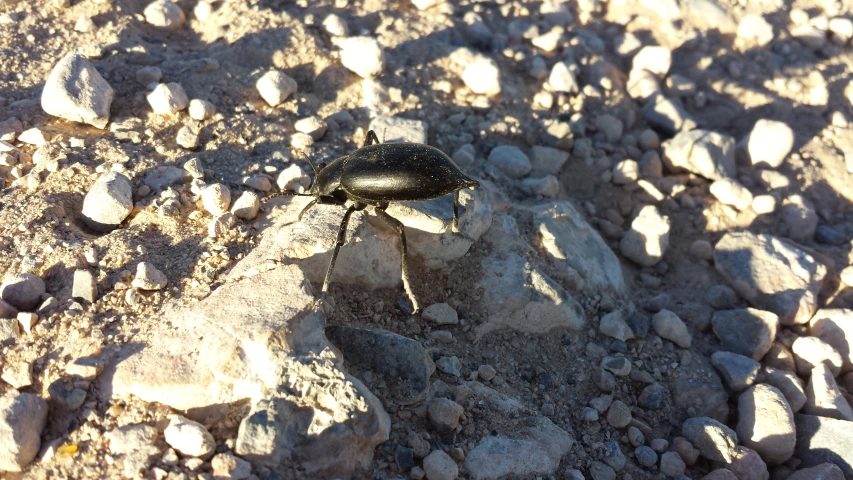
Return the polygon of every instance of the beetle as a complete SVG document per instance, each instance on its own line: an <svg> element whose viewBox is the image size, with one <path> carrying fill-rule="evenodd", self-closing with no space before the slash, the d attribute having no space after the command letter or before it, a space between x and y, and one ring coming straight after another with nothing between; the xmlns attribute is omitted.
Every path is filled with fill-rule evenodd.
<svg viewBox="0 0 853 480"><path fill-rule="evenodd" d="M390 202L423 201L437 198L454 193L452 229L458 232L458 215L459 191L465 188L479 188L479 182L465 175L454 161L439 149L425 144L407 143L380 143L374 131L369 129L362 147L329 163L316 166L309 160L315 175L308 193L302 195L314 197L299 213L297 221L301 220L306 211L318 204L344 206L351 202L342 219L332 257L323 282L322 295L327 293L332 272L340 249L344 244L347 226L352 213L374 206L375 214L399 234L401 245L401 275L405 291L412 304L412 315L419 312L419 305L410 285L407 263L407 243L403 224L385 211Z"/></svg>

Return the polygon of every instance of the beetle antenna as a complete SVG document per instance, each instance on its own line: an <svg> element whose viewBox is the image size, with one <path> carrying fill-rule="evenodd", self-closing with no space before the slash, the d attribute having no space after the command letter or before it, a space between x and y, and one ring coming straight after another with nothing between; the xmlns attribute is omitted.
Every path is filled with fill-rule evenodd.
<svg viewBox="0 0 853 480"><path fill-rule="evenodd" d="M300 150L299 152L305 159L309 165L310 165L315 176L315 178L318 173L318 172L317 168L307 155L306 155Z"/></svg>

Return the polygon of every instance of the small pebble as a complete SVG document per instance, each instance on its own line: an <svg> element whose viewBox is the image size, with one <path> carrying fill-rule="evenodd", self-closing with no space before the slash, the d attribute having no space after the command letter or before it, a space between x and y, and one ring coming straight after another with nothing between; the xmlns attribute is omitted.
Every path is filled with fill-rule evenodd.
<svg viewBox="0 0 853 480"><path fill-rule="evenodd" d="M376 39L364 36L347 38L342 42L341 49L341 61L344 66L361 77L369 79L379 76L383 71L385 64L385 54L383 48Z"/></svg>
<svg viewBox="0 0 853 480"><path fill-rule="evenodd" d="M189 110L188 110L190 117L196 120L201 121L208 119L216 113L216 108L214 104L208 101L200 99L192 99L189 104Z"/></svg>
<svg viewBox="0 0 853 480"><path fill-rule="evenodd" d="M146 97L148 102L156 114L166 115L175 113L189 107L189 100L185 91L181 85L177 83L171 83L163 84L161 83L152 91Z"/></svg>
<svg viewBox="0 0 853 480"><path fill-rule="evenodd" d="M260 208L260 199L256 193L248 191L244 191L234 202L230 212L237 218L245 220L253 220L257 215Z"/></svg>
<svg viewBox="0 0 853 480"><path fill-rule="evenodd" d="M201 196L205 210L215 216L221 215L228 212L231 201L231 192L229 188L222 184L213 184L204 189Z"/></svg>
<svg viewBox="0 0 853 480"><path fill-rule="evenodd" d="M154 26L172 30L180 28L186 22L186 17L182 9L175 3L169 0L158 0L149 4L143 11L146 22Z"/></svg>
<svg viewBox="0 0 853 480"><path fill-rule="evenodd" d="M256 87L260 95L269 105L273 107L277 106L286 100L292 95L296 93L298 86L296 81L284 73L276 70L271 70L264 74L256 83Z"/></svg>
<svg viewBox="0 0 853 480"><path fill-rule="evenodd" d="M165 287L168 282L166 275L155 267L151 262L144 261L138 264L135 278L134 279L131 284L134 287L143 290L160 290Z"/></svg>

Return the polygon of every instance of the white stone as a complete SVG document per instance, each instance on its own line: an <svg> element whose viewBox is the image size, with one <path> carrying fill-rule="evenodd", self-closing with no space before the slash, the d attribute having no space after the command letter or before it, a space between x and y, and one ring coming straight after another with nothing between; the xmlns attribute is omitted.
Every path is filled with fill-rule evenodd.
<svg viewBox="0 0 853 480"><path fill-rule="evenodd" d="M760 215L763 214L770 214L774 212L776 208L777 203L776 198L771 195L758 195L753 198L752 204L752 208L755 213Z"/></svg>
<svg viewBox="0 0 853 480"><path fill-rule="evenodd" d="M345 37L349 35L349 27L345 20L341 17L335 14L330 14L322 21L322 26L329 35L333 37Z"/></svg>
<svg viewBox="0 0 853 480"><path fill-rule="evenodd" d="M675 313L665 309L652 316L652 324L655 331L660 337L671 341L682 348L690 348L692 341L692 337L683 321Z"/></svg>
<svg viewBox="0 0 853 480"><path fill-rule="evenodd" d="M138 264L135 278L134 279L131 284L133 287L144 290L160 290L165 287L168 282L166 275L154 266L151 262L146 261Z"/></svg>
<svg viewBox="0 0 853 480"><path fill-rule="evenodd" d="M474 93L486 95L496 95L501 92L500 71L496 62L490 58L484 57L479 57L473 62L467 65L462 75L462 80Z"/></svg>
<svg viewBox="0 0 853 480"><path fill-rule="evenodd" d="M147 23L159 27L173 30L181 27L186 22L186 17L182 9L175 3L169 0L156 0L148 5L143 12Z"/></svg>
<svg viewBox="0 0 853 480"><path fill-rule="evenodd" d="M189 457L205 457L212 453L216 446L215 440L205 427L199 423L188 419L178 415L173 415L169 424L164 431L164 435L166 442L180 454Z"/></svg>
<svg viewBox="0 0 853 480"><path fill-rule="evenodd" d="M188 111L191 118L201 121L208 119L216 113L216 108L214 104L208 101L200 99L192 99L189 104L189 109Z"/></svg>
<svg viewBox="0 0 853 480"><path fill-rule="evenodd" d="M400 117L386 116L378 116L371 120L369 126L369 130L373 130L377 135L381 142L406 142L423 144L427 144L428 127L427 123L421 120L409 119Z"/></svg>
<svg viewBox="0 0 853 480"><path fill-rule="evenodd" d="M518 148L514 146L503 145L493 148L489 154L488 162L496 167L505 174L511 178L518 179L527 175L532 170L532 165L528 157Z"/></svg>
<svg viewBox="0 0 853 480"><path fill-rule="evenodd" d="M753 166L764 168L778 168L782 164L794 145L794 132L786 123L765 119L760 119L756 123L749 135L747 141L747 153Z"/></svg>
<svg viewBox="0 0 853 480"><path fill-rule="evenodd" d="M575 77L575 75L567 62L557 62L552 69L549 78L548 82L553 89L559 92L574 94L579 91L579 86Z"/></svg>
<svg viewBox="0 0 853 480"><path fill-rule="evenodd" d="M647 205L642 208L637 216L632 222L630 228L620 242L620 251L626 257L643 266L651 266L657 264L663 257L669 245L670 218L662 215L655 206Z"/></svg>
<svg viewBox="0 0 853 480"><path fill-rule="evenodd" d="M764 47L772 41L774 37L773 30L773 26L766 20L762 16L754 14L750 14L743 17L738 25L737 38L743 42L748 47Z"/></svg>
<svg viewBox="0 0 853 480"><path fill-rule="evenodd" d="M634 182L639 179L639 164L633 160L623 160L616 164L613 169L612 183L619 185L622 185Z"/></svg>
<svg viewBox="0 0 853 480"><path fill-rule="evenodd" d="M553 175L546 175L545 177L537 178L524 178L522 181L522 186L523 190L532 195L540 195L547 198L554 198L559 194L560 188L559 179Z"/></svg>
<svg viewBox="0 0 853 480"><path fill-rule="evenodd" d="M748 209L752 205L753 199L752 193L749 190L734 179L725 178L713 182L710 187L710 193L725 205L730 205L741 211Z"/></svg>
<svg viewBox="0 0 853 480"><path fill-rule="evenodd" d="M147 95L147 99L154 112L161 115L172 114L187 108L189 104L189 100L186 93L181 85L173 82L174 83L158 84L156 88Z"/></svg>
<svg viewBox="0 0 853 480"><path fill-rule="evenodd" d="M422 316L425 319L433 322L439 325L458 324L459 321L457 313L448 303L440 303L431 305L424 309Z"/></svg>
<svg viewBox="0 0 853 480"><path fill-rule="evenodd" d="M385 64L385 55L384 50L377 40L371 37L363 36L346 38L342 43L341 48L341 62L345 67L363 78L373 78L379 76L383 71Z"/></svg>
<svg viewBox="0 0 853 480"><path fill-rule="evenodd" d="M204 189L201 196L205 210L215 216L228 212L231 201L231 191L226 185L220 184L213 184Z"/></svg>
<svg viewBox="0 0 853 480"><path fill-rule="evenodd" d="M645 46L633 57L632 68L633 71L646 70L662 78L666 76L671 66L671 53L669 49L659 46Z"/></svg>
<svg viewBox="0 0 853 480"><path fill-rule="evenodd" d="M137 70L135 76L135 80L142 85L146 86L155 83L159 83L162 78L162 72L160 68L155 66L144 66Z"/></svg>
<svg viewBox="0 0 853 480"><path fill-rule="evenodd" d="M41 444L41 434L47 423L48 405L41 397L28 393L18 393L13 389L5 393L0 399L0 471L13 472L20 472L35 459Z"/></svg>
<svg viewBox="0 0 853 480"><path fill-rule="evenodd" d="M99 231L108 231L117 227L129 215L133 208L132 191L132 186L129 179L120 173L110 171L100 176L92 186L84 198L82 212L83 218L89 227Z"/></svg>
<svg viewBox="0 0 853 480"><path fill-rule="evenodd" d="M294 128L299 132L310 135L315 141L318 140L324 136L327 130L327 123L318 116L312 116L297 120L294 124Z"/></svg>
<svg viewBox="0 0 853 480"><path fill-rule="evenodd" d="M270 106L274 107L279 105L297 92L298 86L296 81L284 73L276 70L271 70L264 74L256 83L256 88L261 96Z"/></svg>
<svg viewBox="0 0 853 480"><path fill-rule="evenodd" d="M41 102L42 107L46 113L72 121L84 123L103 129L109 121L111 104L114 98L114 91L89 61L81 54L77 52L71 52L56 64L46 82L42 93Z"/></svg>
<svg viewBox="0 0 853 480"><path fill-rule="evenodd" d="M311 178L302 169L298 164L291 164L280 172L276 180L276 184L281 191L292 191L298 193L302 193L306 192L311 183Z"/></svg>
<svg viewBox="0 0 853 480"><path fill-rule="evenodd" d="M253 220L257 215L260 208L260 199L256 193L248 191L244 191L234 202L230 212L236 217L245 220Z"/></svg>

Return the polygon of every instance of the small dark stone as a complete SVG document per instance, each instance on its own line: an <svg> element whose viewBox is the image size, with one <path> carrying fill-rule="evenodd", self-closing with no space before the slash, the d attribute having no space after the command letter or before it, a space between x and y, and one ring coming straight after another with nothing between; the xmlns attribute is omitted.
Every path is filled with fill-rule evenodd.
<svg viewBox="0 0 853 480"><path fill-rule="evenodd" d="M651 322L651 318L647 314L637 311L636 311L625 321L632 329L636 337L640 338L644 338L647 336Z"/></svg>
<svg viewBox="0 0 853 480"><path fill-rule="evenodd" d="M847 240L843 234L831 227L824 225L819 225L816 230L814 240L819 243L833 245L843 245Z"/></svg>
<svg viewBox="0 0 853 480"><path fill-rule="evenodd" d="M414 465L414 450L411 448L405 447L401 445L397 445L395 455L396 462L399 468L403 473L411 469Z"/></svg>
<svg viewBox="0 0 853 480"><path fill-rule="evenodd" d="M656 313L664 309L669 305L671 298L669 294L663 293L647 300L644 308L651 312Z"/></svg>
<svg viewBox="0 0 853 480"><path fill-rule="evenodd" d="M658 383L654 383L645 387L638 398L638 405L644 409L657 410L661 408L667 392L666 388L662 385Z"/></svg>
<svg viewBox="0 0 853 480"><path fill-rule="evenodd" d="M608 345L609 350L613 352L622 353L627 353L627 343L613 339Z"/></svg>
<svg viewBox="0 0 853 480"><path fill-rule="evenodd" d="M539 376L540 385L545 389L547 389L551 388L552 384L552 380L550 375L548 374L543 374Z"/></svg>

